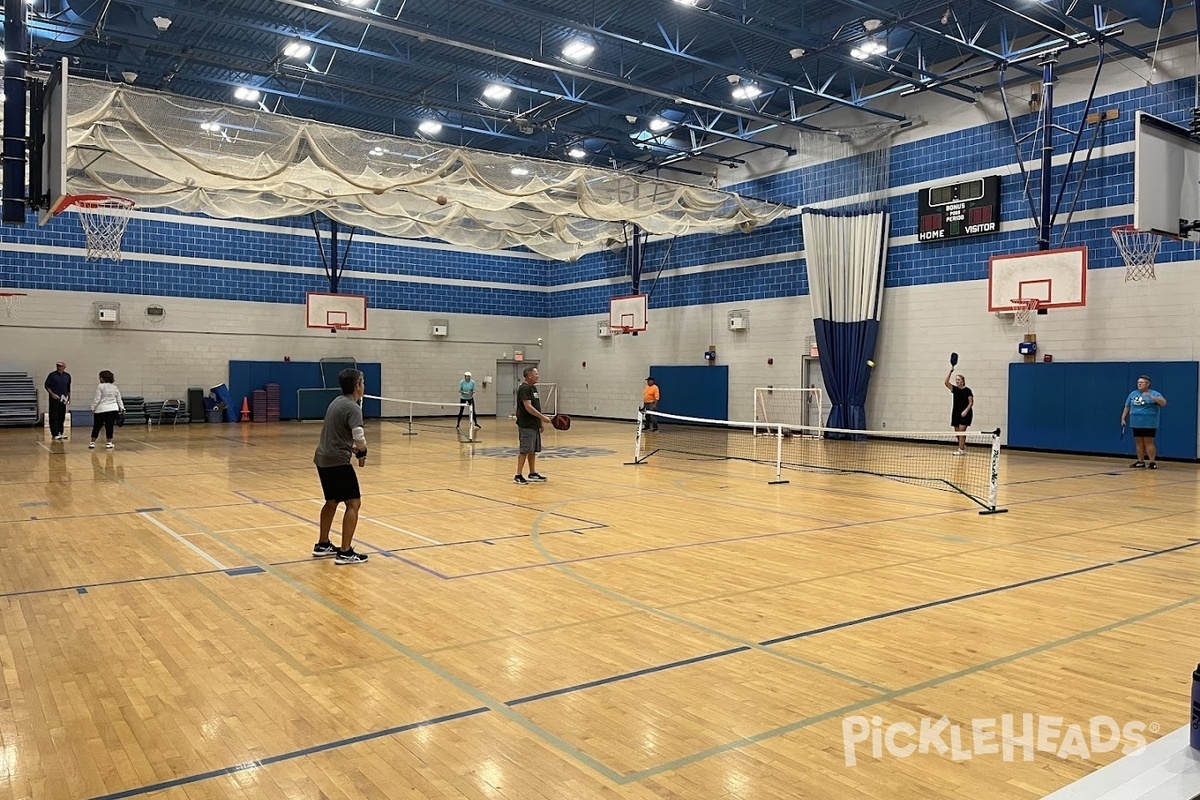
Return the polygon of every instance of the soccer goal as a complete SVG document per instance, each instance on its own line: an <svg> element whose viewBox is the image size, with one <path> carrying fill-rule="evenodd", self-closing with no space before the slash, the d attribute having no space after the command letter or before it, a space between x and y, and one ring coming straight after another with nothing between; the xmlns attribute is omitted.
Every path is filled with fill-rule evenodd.
<svg viewBox="0 0 1200 800"><path fill-rule="evenodd" d="M772 435L772 431L766 426L794 426L805 434L821 439L827 411L821 389L814 387L763 387L754 389L754 435Z"/></svg>

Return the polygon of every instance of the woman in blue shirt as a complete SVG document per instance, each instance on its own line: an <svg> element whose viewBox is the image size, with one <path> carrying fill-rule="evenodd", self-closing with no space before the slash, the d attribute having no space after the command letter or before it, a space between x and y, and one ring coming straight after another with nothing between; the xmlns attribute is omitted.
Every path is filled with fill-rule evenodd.
<svg viewBox="0 0 1200 800"><path fill-rule="evenodd" d="M1137 389L1128 394L1121 418L1122 428L1127 424L1131 425L1137 452L1137 459L1130 467L1156 469L1156 451L1155 438L1159 422L1161 409L1168 403L1160 393L1151 389L1151 380L1146 374L1137 379Z"/></svg>

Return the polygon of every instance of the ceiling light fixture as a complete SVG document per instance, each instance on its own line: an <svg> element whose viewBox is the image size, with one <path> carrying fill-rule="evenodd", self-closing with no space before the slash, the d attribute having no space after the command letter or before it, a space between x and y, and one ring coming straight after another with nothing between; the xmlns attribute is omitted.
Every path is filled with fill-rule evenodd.
<svg viewBox="0 0 1200 800"><path fill-rule="evenodd" d="M529 170L526 168L518 166L515 166L510 169L510 173L514 176L521 177L525 176L529 174Z"/></svg>
<svg viewBox="0 0 1200 800"><path fill-rule="evenodd" d="M734 99L743 100L751 100L756 98L762 94L762 90L757 85L750 83L737 86L733 89L732 94Z"/></svg>
<svg viewBox="0 0 1200 800"><path fill-rule="evenodd" d="M877 19L867 19L863 21L863 27L868 33L872 33L879 29L883 24L881 20Z"/></svg>
<svg viewBox="0 0 1200 800"><path fill-rule="evenodd" d="M238 100L246 102L255 102L259 100L261 96L261 92L257 89L243 86L237 88L234 92L234 97Z"/></svg>
<svg viewBox="0 0 1200 800"><path fill-rule="evenodd" d="M419 132L428 135L436 135L441 131L443 126L438 122L431 120L425 120L419 124L418 128Z"/></svg>
<svg viewBox="0 0 1200 800"><path fill-rule="evenodd" d="M580 159L584 158L588 154L585 150L577 146L575 146L568 151L568 155L576 159Z"/></svg>
<svg viewBox="0 0 1200 800"><path fill-rule="evenodd" d="M173 23L172 19L162 16L156 16L151 20L159 32L163 32L167 31Z"/></svg>
<svg viewBox="0 0 1200 800"><path fill-rule="evenodd" d="M656 117L649 122L648 127L651 132L661 132L671 127L672 123L669 121L660 117Z"/></svg>
<svg viewBox="0 0 1200 800"><path fill-rule="evenodd" d="M374 156L380 156L385 155L386 151L383 147L379 146L375 146L369 151L369 155Z"/></svg>
<svg viewBox="0 0 1200 800"><path fill-rule="evenodd" d="M564 57L573 61L583 61L590 57L595 51L595 46L589 42L577 39L569 42L564 46L561 52Z"/></svg>
<svg viewBox="0 0 1200 800"><path fill-rule="evenodd" d="M511 88L497 84L491 84L484 89L483 97L494 102L500 102L507 98L511 93Z"/></svg>
<svg viewBox="0 0 1200 800"><path fill-rule="evenodd" d="M789 54L792 59L798 59L802 57L806 54L806 50L800 47L789 49Z"/></svg>
<svg viewBox="0 0 1200 800"><path fill-rule="evenodd" d="M207 121L201 123L200 127L203 131L213 133L219 132L221 128L220 124L216 122Z"/></svg>
<svg viewBox="0 0 1200 800"><path fill-rule="evenodd" d="M304 60L308 58L312 51L312 47L308 43L297 40L292 40L283 49L283 53L285 57L300 60Z"/></svg>

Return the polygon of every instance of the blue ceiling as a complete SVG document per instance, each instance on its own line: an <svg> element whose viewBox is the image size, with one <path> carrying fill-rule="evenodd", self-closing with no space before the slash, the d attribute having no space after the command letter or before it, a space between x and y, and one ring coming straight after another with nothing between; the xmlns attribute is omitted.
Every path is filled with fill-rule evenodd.
<svg viewBox="0 0 1200 800"><path fill-rule="evenodd" d="M29 7L34 65L70 57L74 73L231 104L238 86L258 88L262 106L272 112L405 136L418 136L417 124L432 119L443 127L429 138L479 149L567 160L573 148L589 163L634 171L711 173L718 164L734 165L754 150L780 147L778 128L822 127L827 112L848 107L860 109L860 122L904 119L905 98L916 92L938 92L966 104L996 83L1002 66L1011 80L1038 80L1040 54L1058 48L1060 69L1084 67L1096 61L1087 45L1101 39L1110 53L1147 55L1165 11L1156 0L1113 0L1104 7L1036 0L698 0L693 4L677 0L39 0ZM561 54L564 44L582 38L596 48L586 60L572 61ZM503 100L486 101L481 92L492 83L511 90ZM288 57L283 48L297 40L312 47L303 59ZM734 98L734 90L750 86L762 94Z"/></svg>

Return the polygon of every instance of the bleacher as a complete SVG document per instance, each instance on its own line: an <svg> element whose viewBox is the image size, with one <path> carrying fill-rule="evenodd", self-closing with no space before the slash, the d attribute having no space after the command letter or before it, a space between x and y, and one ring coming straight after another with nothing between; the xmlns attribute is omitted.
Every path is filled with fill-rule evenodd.
<svg viewBox="0 0 1200 800"><path fill-rule="evenodd" d="M39 420L37 387L31 376L26 373L12 372L0 372L0 426L35 426Z"/></svg>

